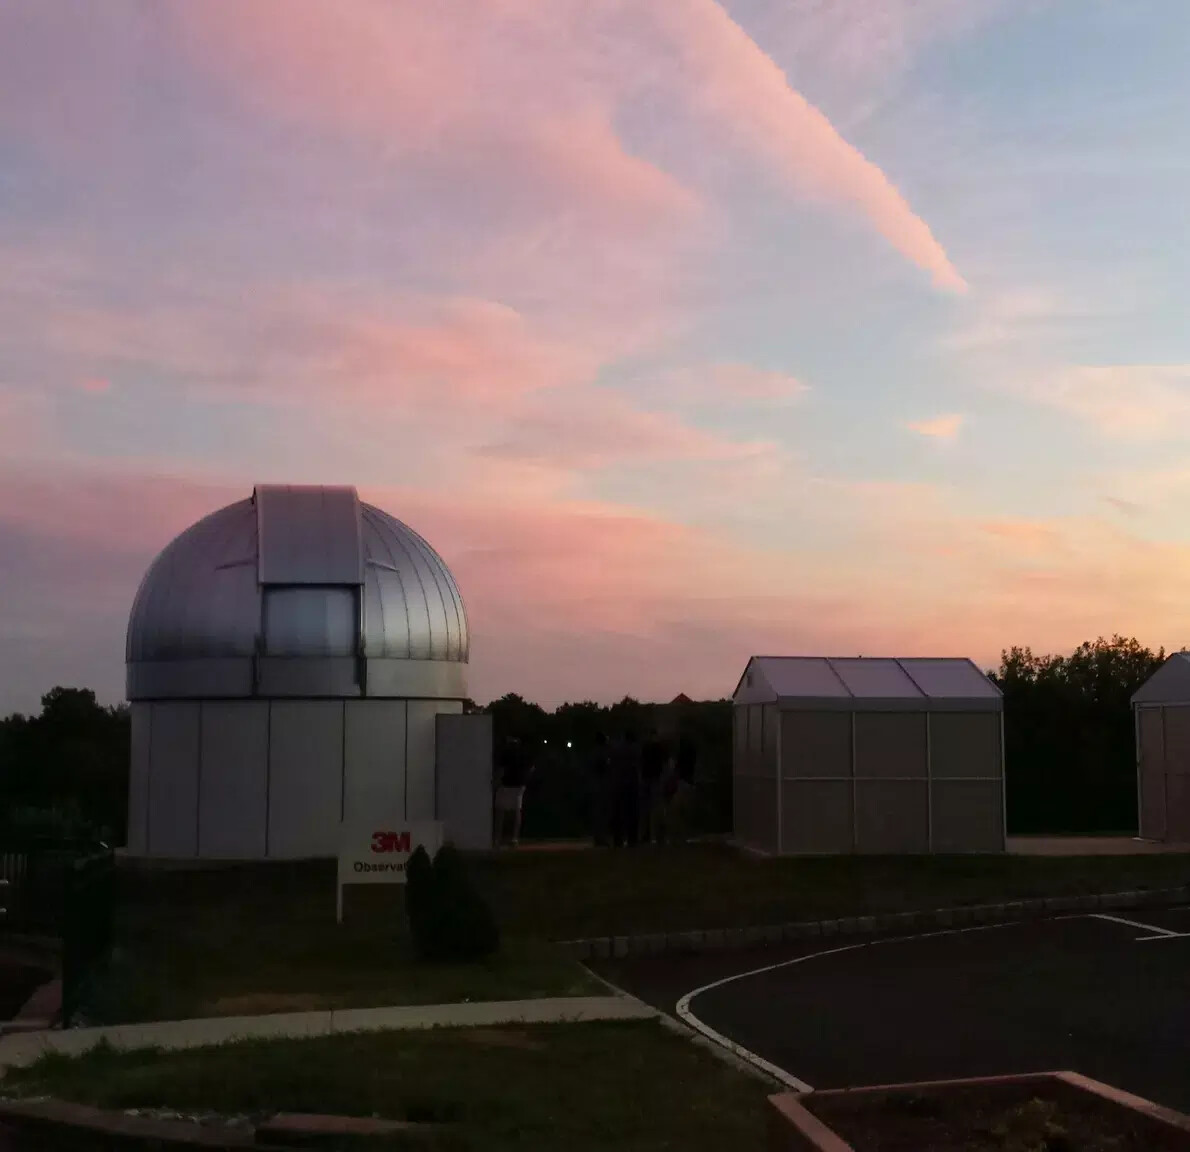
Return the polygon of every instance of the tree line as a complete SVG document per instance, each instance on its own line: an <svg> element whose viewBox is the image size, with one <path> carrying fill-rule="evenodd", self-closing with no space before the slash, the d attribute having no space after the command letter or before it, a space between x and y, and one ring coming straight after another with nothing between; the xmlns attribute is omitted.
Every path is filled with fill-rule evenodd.
<svg viewBox="0 0 1190 1152"><path fill-rule="evenodd" d="M1084 643L1069 655L1036 655L1027 646L1005 650L992 676L1004 694L1009 831L1015 833L1094 833L1136 829L1135 753L1130 697L1166 656L1118 635ZM592 800L587 757L599 731L612 739L630 728L643 735L654 729L687 734L697 752L691 818L694 832L727 832L731 826L731 702L727 699L654 705L626 698L609 707L590 702L566 703L551 712L512 693L483 706L468 700L465 709L491 713L496 741L513 734L535 750L537 766L526 794L523 834L529 838L582 837L591 831ZM89 689L57 687L43 696L38 716L14 714L0 721L0 838L27 835L98 835L117 844L125 842L131 720L127 706L102 707Z"/></svg>
<svg viewBox="0 0 1190 1152"><path fill-rule="evenodd" d="M1014 647L1002 653L1000 668L991 674L1004 695L1007 822L1012 834L1136 832L1137 824L1135 737L1130 697L1167 658L1163 648L1153 652L1134 639L1117 636L1083 643L1071 655L1035 655L1030 648Z"/></svg>

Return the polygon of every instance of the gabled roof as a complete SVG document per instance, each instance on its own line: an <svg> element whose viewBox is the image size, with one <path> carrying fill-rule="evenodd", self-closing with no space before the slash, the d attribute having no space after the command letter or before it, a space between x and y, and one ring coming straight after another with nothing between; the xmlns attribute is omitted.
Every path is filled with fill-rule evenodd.
<svg viewBox="0 0 1190 1152"><path fill-rule="evenodd" d="M1190 652L1180 651L1172 654L1131 697L1132 704L1190 704Z"/></svg>
<svg viewBox="0 0 1190 1152"><path fill-rule="evenodd" d="M733 695L737 703L777 702L784 708L853 710L1001 710L1003 698L997 686L968 658L939 658L789 657L753 656Z"/></svg>

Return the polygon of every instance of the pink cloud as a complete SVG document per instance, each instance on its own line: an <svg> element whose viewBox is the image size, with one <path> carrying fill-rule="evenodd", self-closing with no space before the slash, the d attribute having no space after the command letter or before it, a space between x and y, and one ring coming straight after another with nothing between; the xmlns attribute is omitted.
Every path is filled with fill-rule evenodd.
<svg viewBox="0 0 1190 1152"><path fill-rule="evenodd" d="M754 458L775 450L773 445L735 441L691 425L676 416L639 409L619 393L606 390L572 389L560 396L541 399L509 420L503 436L482 448L484 454L511 460L525 460L575 470L598 469L633 461L656 463L673 460L723 461Z"/></svg>
<svg viewBox="0 0 1190 1152"><path fill-rule="evenodd" d="M484 156L489 179L516 170L525 196L550 188L562 213L591 208L618 221L688 219L698 201L670 175L627 150L611 125L616 107L668 67L644 53L650 29L676 64L667 73L679 95L722 123L771 163L797 193L852 205L864 214L886 240L949 291L966 287L938 241L883 172L843 138L824 115L790 85L782 71L715 0L682 0L640 8L609 0L586 6L566 2L547 7L510 4L402 6L359 0L346 15L309 0L243 5L216 0L179 9L185 36L202 64L271 113L336 134L351 133L428 163L447 154Z"/></svg>
<svg viewBox="0 0 1190 1152"><path fill-rule="evenodd" d="M26 457L51 450L55 443L51 414L50 400L46 395L23 389L7 388L0 384L0 450L9 458Z"/></svg>
<svg viewBox="0 0 1190 1152"><path fill-rule="evenodd" d="M585 73L584 60L589 55L571 5L560 15L503 3L408 5L359 0L345 13L311 0L260 0L247 8L230 0L176 8L184 41L201 64L269 113L339 136L345 133L425 163L464 169L468 157L479 159L483 182L491 187L513 178L520 196L538 201L545 193L556 207L610 217L619 223L655 223L670 216L685 217L697 209L697 199L668 174L627 151L610 123L610 106Z"/></svg>
<svg viewBox="0 0 1190 1152"><path fill-rule="evenodd" d="M851 204L860 210L893 247L932 276L935 285L951 291L964 292L966 284L925 222L917 217L884 172L844 139L825 116L790 85L784 73L715 0L675 0L671 3L650 5L646 11L676 53L686 81L684 94L709 116L720 121L774 165L798 193Z"/></svg>
<svg viewBox="0 0 1190 1152"><path fill-rule="evenodd" d="M78 390L84 393L94 395L103 395L109 393L112 387L109 380L99 377L89 377L79 380L76 386Z"/></svg>
<svg viewBox="0 0 1190 1152"><path fill-rule="evenodd" d="M410 296L378 299L310 287L259 291L248 302L183 298L144 309L94 305L61 308L40 319L44 345L84 363L143 364L183 378L182 385L214 398L242 399L251 397L283 403L307 403L312 397L375 404L413 402L441 407L445 400L496 405L504 398L581 381L594 373L599 362L592 350L553 339L515 310L489 300L463 297L428 299Z"/></svg>
<svg viewBox="0 0 1190 1152"><path fill-rule="evenodd" d="M246 493L228 485L154 472L139 472L124 462L104 469L90 462L84 466L59 461L0 467L0 521L68 540L82 547L81 555L100 544L151 558L156 551L195 520ZM80 574L86 576L87 564L79 565Z"/></svg>
<svg viewBox="0 0 1190 1152"><path fill-rule="evenodd" d="M906 427L910 430L926 438L947 441L953 441L957 438L965 422L965 417L961 414L951 414L941 415L927 419L907 422Z"/></svg>
<svg viewBox="0 0 1190 1152"><path fill-rule="evenodd" d="M668 369L639 377L632 382L652 398L665 401L692 404L784 403L800 399L809 391L809 386L789 373L756 367L745 363L718 362Z"/></svg>
<svg viewBox="0 0 1190 1152"><path fill-rule="evenodd" d="M1012 387L1026 398L1067 413L1087 423L1104 436L1113 439L1140 441L1183 439L1190 421L1190 364L1170 365L1114 365L1059 368L1041 374L1028 381L1014 381Z"/></svg>

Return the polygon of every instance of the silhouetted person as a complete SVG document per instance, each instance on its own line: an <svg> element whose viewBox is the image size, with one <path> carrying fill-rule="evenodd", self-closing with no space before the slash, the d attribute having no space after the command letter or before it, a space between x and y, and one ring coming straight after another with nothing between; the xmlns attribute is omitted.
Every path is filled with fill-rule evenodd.
<svg viewBox="0 0 1190 1152"><path fill-rule="evenodd" d="M605 846L612 836L614 801L613 776L610 751L606 735L600 731L595 734L593 746L587 758L587 773L592 803L592 829L596 846Z"/></svg>
<svg viewBox="0 0 1190 1152"><path fill-rule="evenodd" d="M678 779L688 785L692 785L694 781L697 756L695 743L687 733L681 733L679 737L676 758L676 767Z"/></svg>
<svg viewBox="0 0 1190 1152"><path fill-rule="evenodd" d="M639 806L640 841L647 843L655 843L658 834L660 791L669 751L654 728L649 734L641 750L641 760Z"/></svg>
<svg viewBox="0 0 1190 1152"><path fill-rule="evenodd" d="M616 845L632 846L637 842L639 817L640 763L640 746L635 730L629 729L618 743L612 756L613 782L613 838Z"/></svg>

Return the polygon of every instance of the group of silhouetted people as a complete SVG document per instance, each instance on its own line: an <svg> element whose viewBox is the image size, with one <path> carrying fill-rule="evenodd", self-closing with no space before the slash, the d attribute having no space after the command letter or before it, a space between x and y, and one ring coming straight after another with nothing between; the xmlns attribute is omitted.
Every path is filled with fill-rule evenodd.
<svg viewBox="0 0 1190 1152"><path fill-rule="evenodd" d="M616 741L609 741L603 733L597 734L588 769L593 791L594 838L597 845L631 846L641 843L656 843L671 839L679 832L679 807L682 796L693 780L694 745L683 735L673 747L652 730L642 742L635 729L629 728Z"/></svg>
<svg viewBox="0 0 1190 1152"><path fill-rule="evenodd" d="M586 775L591 795L594 839L597 845L627 846L668 841L682 835L684 800L694 780L695 744L684 734L675 741L666 741L653 729L642 740L632 727L613 741L600 731L585 758ZM535 750L515 735L499 739L494 750L493 843L519 843L526 787L536 768Z"/></svg>

